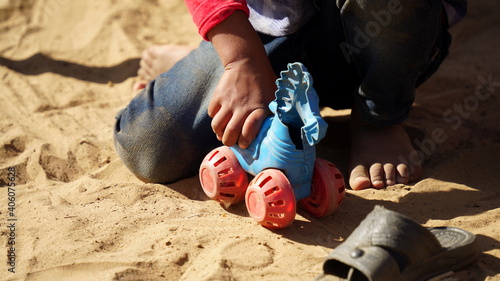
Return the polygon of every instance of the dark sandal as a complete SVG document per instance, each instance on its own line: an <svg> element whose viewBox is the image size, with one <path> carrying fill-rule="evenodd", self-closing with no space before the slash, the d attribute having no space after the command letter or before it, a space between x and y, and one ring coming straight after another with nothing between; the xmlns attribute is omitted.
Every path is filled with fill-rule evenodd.
<svg viewBox="0 0 500 281"><path fill-rule="evenodd" d="M345 241L330 253L323 266L324 273L316 278L315 281L345 280L358 281L412 281L427 280L444 273L458 269L474 261L478 254L474 235L464 230L451 227L445 227L425 228L413 220L396 212L388 210L380 206L376 206Z"/></svg>

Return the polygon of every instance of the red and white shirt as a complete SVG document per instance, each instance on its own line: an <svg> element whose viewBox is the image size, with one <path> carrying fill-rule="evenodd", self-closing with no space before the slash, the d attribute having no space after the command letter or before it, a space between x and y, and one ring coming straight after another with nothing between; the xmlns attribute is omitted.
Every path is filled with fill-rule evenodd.
<svg viewBox="0 0 500 281"><path fill-rule="evenodd" d="M185 0L187 6L191 14L201 36L206 40L208 31L228 17L236 10L240 10L246 13L251 23L256 30L262 33L274 36L284 36L295 32L313 16L316 11L311 0L205 0ZM450 27L458 23L465 16L467 9L467 0L442 0L444 4L449 26Z"/></svg>

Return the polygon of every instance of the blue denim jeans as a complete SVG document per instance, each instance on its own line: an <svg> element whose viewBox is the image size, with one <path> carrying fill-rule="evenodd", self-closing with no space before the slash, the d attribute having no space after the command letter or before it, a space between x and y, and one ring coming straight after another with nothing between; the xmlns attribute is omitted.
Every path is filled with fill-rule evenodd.
<svg viewBox="0 0 500 281"><path fill-rule="evenodd" d="M366 121L376 125L389 125L402 122L407 117L414 99L415 88L435 71L446 55L450 42L450 35L441 24L442 4L440 0L392 0L386 1L368 0L314 0L318 10L314 18L294 34L282 37L273 37L261 34L261 38L277 76L291 62L302 62L313 76L315 88L320 98L321 105L339 109L357 107ZM123 162L142 181L162 183L172 182L195 175L204 156L215 147L221 145L211 128L211 118L206 114L210 98L224 70L213 46L208 42L202 42L198 48L154 80L131 101L127 107L118 113L114 133L116 151Z"/></svg>

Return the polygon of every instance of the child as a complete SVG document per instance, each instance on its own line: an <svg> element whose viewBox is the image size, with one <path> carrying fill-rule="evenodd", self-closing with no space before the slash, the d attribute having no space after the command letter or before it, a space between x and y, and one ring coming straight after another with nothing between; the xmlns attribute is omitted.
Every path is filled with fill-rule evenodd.
<svg viewBox="0 0 500 281"><path fill-rule="evenodd" d="M126 166L142 181L164 183L176 181L195 174L205 154L222 143L228 146L237 145L246 148L257 134L263 121L269 114L268 105L274 98L276 75L291 62L301 61L312 74L321 105L337 109L352 108L351 119L352 146L350 160L350 185L353 189L380 188L398 183L406 184L421 177L421 161L401 123L408 117L414 98L415 88L434 73L447 54L451 39L447 29L465 16L466 0L389 0L385 1L365 0L299 0L293 1L263 0L223 0L217 1L185 0L204 42L166 72L168 58L182 57L187 51L171 46L161 46L144 53L139 72L146 79L154 79L118 114L115 130L115 143L117 152Z"/></svg>

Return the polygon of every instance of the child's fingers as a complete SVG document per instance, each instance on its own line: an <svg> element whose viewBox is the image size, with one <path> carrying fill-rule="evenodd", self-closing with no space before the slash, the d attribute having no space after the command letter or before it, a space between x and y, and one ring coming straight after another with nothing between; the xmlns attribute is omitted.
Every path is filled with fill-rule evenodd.
<svg viewBox="0 0 500 281"><path fill-rule="evenodd" d="M224 129L222 139L223 144L227 146L231 146L235 145L240 137L241 132L243 125L246 116L242 116L242 115L235 112L227 123Z"/></svg>
<svg viewBox="0 0 500 281"><path fill-rule="evenodd" d="M259 132L261 128L262 124L264 120L268 114L265 109L259 108L255 110L246 118L241 131L241 134L238 141L238 145L243 149L247 148L250 144L255 138Z"/></svg>
<svg viewBox="0 0 500 281"><path fill-rule="evenodd" d="M207 113L212 119L211 126L219 141L222 141L223 132L228 121L231 116L224 112L220 112L222 107L222 106L217 97L217 88L214 92L213 96L210 101L208 108Z"/></svg>
<svg viewBox="0 0 500 281"><path fill-rule="evenodd" d="M219 110L213 117L211 124L213 130L217 137L220 141L223 141L223 138L226 127L231 118L231 113L223 110Z"/></svg>
<svg viewBox="0 0 500 281"><path fill-rule="evenodd" d="M221 108L221 104L215 98L215 97L211 97L213 98L211 99L208 107L207 114L210 116L208 117L214 118L215 116ZM214 96L215 96L216 91L215 93L214 91Z"/></svg>

